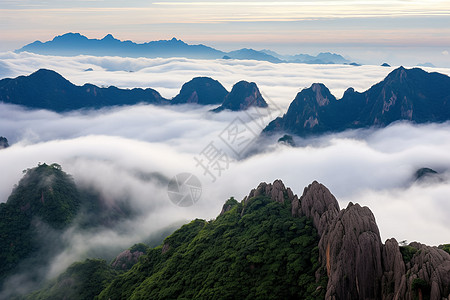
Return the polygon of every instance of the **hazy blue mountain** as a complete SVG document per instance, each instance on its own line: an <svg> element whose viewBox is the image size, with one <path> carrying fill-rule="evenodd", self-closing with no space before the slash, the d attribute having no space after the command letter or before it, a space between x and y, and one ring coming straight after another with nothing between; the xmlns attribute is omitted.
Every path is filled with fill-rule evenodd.
<svg viewBox="0 0 450 300"><path fill-rule="evenodd" d="M399 120L407 120L415 123L442 122L450 120L450 76L438 73L429 73L419 68L407 69L400 67L391 72L384 80L362 93L357 92L352 88L347 89L342 98L338 101L323 84L316 83L298 93L285 115L274 120L264 129L265 133L280 131L301 135L319 134L325 132L341 131L347 129L375 126L382 127Z"/></svg>
<svg viewBox="0 0 450 300"><path fill-rule="evenodd" d="M12 79L7 78L0 81L0 102L22 105L31 108L36 108L47 109L59 112L87 108L98 108L117 105L133 105L139 103L163 104L168 102L158 92L150 88L144 89L137 88L133 89L120 89L112 86L107 88L103 88L90 84L86 84L82 86L77 86L71 83L59 74L53 71L44 69L41 69L28 76L22 76Z"/></svg>
<svg viewBox="0 0 450 300"><path fill-rule="evenodd" d="M207 77L197 77L184 84L181 89L179 94L173 98L170 102L172 104L179 104L192 103L204 105L218 104L222 104L226 95L229 93L223 86L220 82L211 78Z"/></svg>
<svg viewBox="0 0 450 300"><path fill-rule="evenodd" d="M226 53L203 45L189 45L180 40L176 39L155 41L139 44L129 41L121 41L115 38L110 34L106 35L103 39L90 39L78 33L67 33L60 36L56 36L53 40L45 42L36 41L21 48L15 51L20 52L24 51L46 55L59 55L68 56L83 55L106 56L143 57L177 57L198 58L215 59L220 58Z"/></svg>
<svg viewBox="0 0 450 300"><path fill-rule="evenodd" d="M231 91L225 98L221 106L213 110L213 112L219 112L225 110L238 111L245 110L252 106L257 107L266 107L268 106L266 102L263 98L256 84L252 82L240 81L234 85Z"/></svg>
<svg viewBox="0 0 450 300"><path fill-rule="evenodd" d="M160 57L166 58L171 57L181 57L203 59L234 59L266 61L274 63L286 62L317 63L321 64L338 63L350 63L340 55L326 52L316 56L312 56L304 54L289 56L280 55L274 51L266 50L243 49L227 52L221 51L201 44L197 45L190 45L182 41L175 38L168 40L153 41L145 43L135 43L131 41L122 41L115 38L110 34L101 39L90 39L78 33L66 33L46 42L36 41L16 50L16 52L28 52L45 55L55 55L68 56L83 55L106 56L139 57L147 57L151 58Z"/></svg>
<svg viewBox="0 0 450 300"><path fill-rule="evenodd" d="M264 53L264 52L251 49L244 48L239 50L232 51L227 54L228 57L232 59L253 60L266 61L274 63L279 63L283 62L282 60L271 55Z"/></svg>
<svg viewBox="0 0 450 300"><path fill-rule="evenodd" d="M306 54L286 55L281 55L271 50L264 49L260 51L262 52L286 62L304 63L311 64L348 64L351 62L342 56L338 54L327 52L320 53L316 56Z"/></svg>

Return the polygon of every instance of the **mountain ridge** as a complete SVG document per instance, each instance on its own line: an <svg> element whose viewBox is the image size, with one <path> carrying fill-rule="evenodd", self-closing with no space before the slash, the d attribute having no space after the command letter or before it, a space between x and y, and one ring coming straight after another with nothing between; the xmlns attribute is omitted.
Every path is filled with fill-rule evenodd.
<svg viewBox="0 0 450 300"><path fill-rule="evenodd" d="M36 109L47 109L58 112L65 112L80 109L97 109L105 107L127 105L133 105L141 103L159 105L195 104L202 105L220 105L217 110L229 109L235 111L244 110L251 106L267 107L267 103L262 97L256 84L243 81L236 83L230 93L226 90L220 82L209 77L196 77L184 84L177 95L170 100L163 98L156 90L149 88L122 89L112 86L106 88L100 87L87 83L82 86L74 85L57 72L46 69L40 69L27 76L19 76L15 78L7 78L0 80L0 102L14 104Z"/></svg>
<svg viewBox="0 0 450 300"><path fill-rule="evenodd" d="M314 181L304 189L300 198L278 178L272 183L262 182L239 202L232 197L225 202L217 219L208 221L197 219L183 226L165 239L161 245L151 249L140 243L120 253L109 265L105 260L90 259L74 264L65 272L40 290L28 295L25 299L45 299L58 297L70 291L69 299L117 299L134 298L138 299L197 298L288 299L300 298L305 299L411 299L419 297L426 299L447 299L450 295L450 254L447 249L449 245L438 248L415 242L402 246L394 239L389 239L382 243L375 217L370 209L350 202L346 208L341 209L334 195L322 184ZM67 206L65 200L74 207L63 214L52 215L53 209L43 211L42 217L58 227L68 225L74 218L80 204L72 177L61 171L61 166L57 164L48 165L44 164L28 171L6 204L0 204L0 213L6 213L9 206L14 205L25 211L33 211L40 214L40 208L53 199L62 200L61 209ZM69 187L74 197L60 198L60 190ZM62 186L55 185L54 173L65 178ZM24 193L24 188L30 185L43 188L42 192L33 188ZM8 219L2 218L0 223L2 229L9 228L7 223ZM26 178L40 173L46 174L43 178L37 176L31 181ZM9 247L10 242L0 244ZM77 298L80 294L87 297Z"/></svg>
<svg viewBox="0 0 450 300"><path fill-rule="evenodd" d="M290 56L284 56L272 51L262 50L261 51L245 48L228 52L223 51L201 44L191 45L186 43L181 40L174 38L167 40L152 41L143 43L136 43L129 40L123 41L114 38L112 34L108 34L104 37L100 39L90 39L79 33L75 33L69 32L62 35L56 36L51 40L46 42L36 41L26 45L19 49L15 50L16 53L25 52L47 55L57 55L68 56L83 55L106 56L145 57L153 58L160 57L164 58L173 57L183 57L197 59L229 59L265 61L275 63L287 62L317 64L348 64L351 62L338 54L326 52L313 56L306 54L301 54Z"/></svg>
<svg viewBox="0 0 450 300"><path fill-rule="evenodd" d="M352 88L348 88L341 99L337 100L323 84L316 83L298 93L290 105L285 115L274 120L263 130L263 134L279 132L285 132L302 136L321 134L327 132L337 132L349 129L371 127L384 127L396 121L404 120L416 123L439 122L450 120L450 77L440 73L429 73L419 68L407 69L400 67L391 72L380 82L375 84L364 92L357 92Z"/></svg>
<svg viewBox="0 0 450 300"><path fill-rule="evenodd" d="M105 106L124 105L131 105L140 103L163 104L166 100L156 91L150 88L144 89L137 88L131 89L120 89L112 86L107 88L103 88L90 84L85 84L82 86L76 86L55 71L44 69L40 69L28 76L20 76L13 79L9 78L0 80L0 102L22 105L31 108L41 108L61 112L86 108L100 108Z"/></svg>

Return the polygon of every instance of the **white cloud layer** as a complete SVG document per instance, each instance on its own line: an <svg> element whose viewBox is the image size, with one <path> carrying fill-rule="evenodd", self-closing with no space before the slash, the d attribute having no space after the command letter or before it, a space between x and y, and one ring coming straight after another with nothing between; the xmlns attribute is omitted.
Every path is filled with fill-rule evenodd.
<svg viewBox="0 0 450 300"><path fill-rule="evenodd" d="M22 170L35 166L40 162L60 163L65 171L73 175L77 182L93 184L112 199L125 195L130 196L133 207L139 207L144 214L140 219L126 223L127 229L119 232L109 230L96 234L83 235L67 232L69 248L56 259L51 272L55 274L96 247L113 245L126 248L150 233L177 222L197 218L215 218L225 200L232 196L240 200L262 181L271 182L279 177L300 196L304 187L314 180L324 183L338 199L342 209L350 201L369 206L375 214L383 240L394 236L398 240L418 241L434 245L450 242L450 198L450 181L428 184L413 183L414 172L420 167L430 167L448 177L450 166L450 124L431 124L416 126L401 122L380 130L357 130L306 140L297 138L295 142L303 147L271 146L263 152L244 159L232 161L214 183L196 164L194 158L212 141L224 151L229 151L219 137L225 128L237 117L247 121L245 113L228 113L212 114L207 111L212 107L159 107L144 105L60 114L42 110L28 110L12 105L0 104L0 135L6 136L12 143L11 147L0 151L0 201L4 202L22 175ZM300 89L314 82L324 82L338 98L351 85L361 92L382 79L392 69L372 66L356 67L333 65L274 64L249 61L199 61L184 59L140 59L79 57L67 58L7 53L0 55L0 76L14 76L30 73L41 67L54 69L76 84L91 83L124 87L138 86L155 88L169 98L175 96L183 83L197 76L210 76L221 81L229 91L233 83L243 79L256 82L263 93L284 110ZM168 178L182 172L194 173L201 181L203 186L202 198L196 205L186 208L177 207L170 202L165 186L142 180L135 176L135 172L148 173L156 172ZM83 72L88 68L94 68L93 72ZM438 69L449 75L450 70Z"/></svg>

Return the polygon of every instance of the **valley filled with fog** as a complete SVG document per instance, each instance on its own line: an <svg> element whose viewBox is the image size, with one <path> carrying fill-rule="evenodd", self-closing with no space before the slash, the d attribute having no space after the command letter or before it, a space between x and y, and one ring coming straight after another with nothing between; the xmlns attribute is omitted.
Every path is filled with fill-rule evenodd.
<svg viewBox="0 0 450 300"><path fill-rule="evenodd" d="M42 163L57 163L81 185L94 185L110 202L126 199L142 214L116 228L91 233L67 232L67 250L56 257L50 276L64 270L70 263L85 257L95 248L112 246L124 249L165 227L198 218L211 219L217 216L226 200L232 196L239 201L262 181L271 182L279 178L300 197L305 186L316 180L328 187L344 208L352 201L370 207L376 218L383 240L394 236L397 240L417 241L433 245L448 243L450 211L450 123L415 125L404 122L395 123L383 129L362 129L310 138L294 137L297 148L275 143L280 135L265 139L258 138L261 128L248 113L227 111L216 114L209 112L215 106L199 106L191 105L169 106L140 105L60 113L41 110L31 110L8 104L0 104L0 135L8 138L11 147L0 150L0 201L4 203L22 175L22 171ZM237 81L244 80L256 83L269 106L258 120L266 125L274 118L283 114L298 92L316 82L324 83L338 99L349 86L361 92L380 81L393 69L379 66L316 65L227 60L196 60L180 58L160 59L79 56L75 57L49 57L26 53L17 54L10 52L0 54L0 78L28 75L41 68L53 69L75 84L91 83L100 86L115 86L123 88L151 87L169 100L177 94L184 83L197 76L207 76L220 81L229 92ZM166 180L182 172L195 174L202 182L201 200L191 207L178 207L169 200ZM237 120L242 121L255 133L246 155L236 155L222 139L227 128ZM212 143L229 156L226 165L213 179L195 160ZM442 180L434 182L414 182L414 173L423 166L439 171ZM450 69L435 69L426 70L450 74Z"/></svg>

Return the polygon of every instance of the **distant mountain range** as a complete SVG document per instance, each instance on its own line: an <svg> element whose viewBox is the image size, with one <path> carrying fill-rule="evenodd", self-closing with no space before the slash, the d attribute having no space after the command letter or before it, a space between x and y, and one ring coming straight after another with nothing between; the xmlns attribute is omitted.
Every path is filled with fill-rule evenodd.
<svg viewBox="0 0 450 300"><path fill-rule="evenodd" d="M395 121L404 120L416 123L439 122L450 120L450 76L438 73L429 73L419 68L407 69L400 67L391 72L384 80L374 85L364 93L357 92L352 88L347 89L342 98L338 101L323 84L315 83L309 88L303 89L294 99L285 115L274 120L264 129L264 133L284 132L303 136L328 132L334 132L354 128L373 127L384 127Z"/></svg>
<svg viewBox="0 0 450 300"><path fill-rule="evenodd" d="M229 52L221 51L201 44L197 45L190 45L182 41L175 38L168 40L153 41L139 44L131 41L121 41L115 38L110 33L101 39L90 39L78 33L67 33L60 36L56 36L53 40L45 42L35 41L15 51L18 52L28 52L45 55L71 56L82 55L107 56L138 57L144 57L153 58L160 57L164 58L173 57L182 57L198 59L233 59L267 61L274 63L289 62L319 64L350 64L351 62L338 54L328 53L321 53L316 56L301 54L290 56L284 56L269 50L265 50L259 51L246 48Z"/></svg>
<svg viewBox="0 0 450 300"><path fill-rule="evenodd" d="M160 105L194 104L203 105L218 105L216 112L228 109L234 111L247 109L252 106L267 107L267 103L263 99L256 84L242 81L235 84L230 93L218 81L208 77L196 77L182 86L180 93L171 100L163 98L156 90L149 88L120 89L113 86L106 88L99 87L91 84L86 84L82 86L76 86L55 71L45 69L41 69L28 76L21 76L12 79L8 78L0 80L0 102L20 105L30 108L46 109L58 112L62 112L81 109L95 109L112 106L131 105L142 103Z"/></svg>

